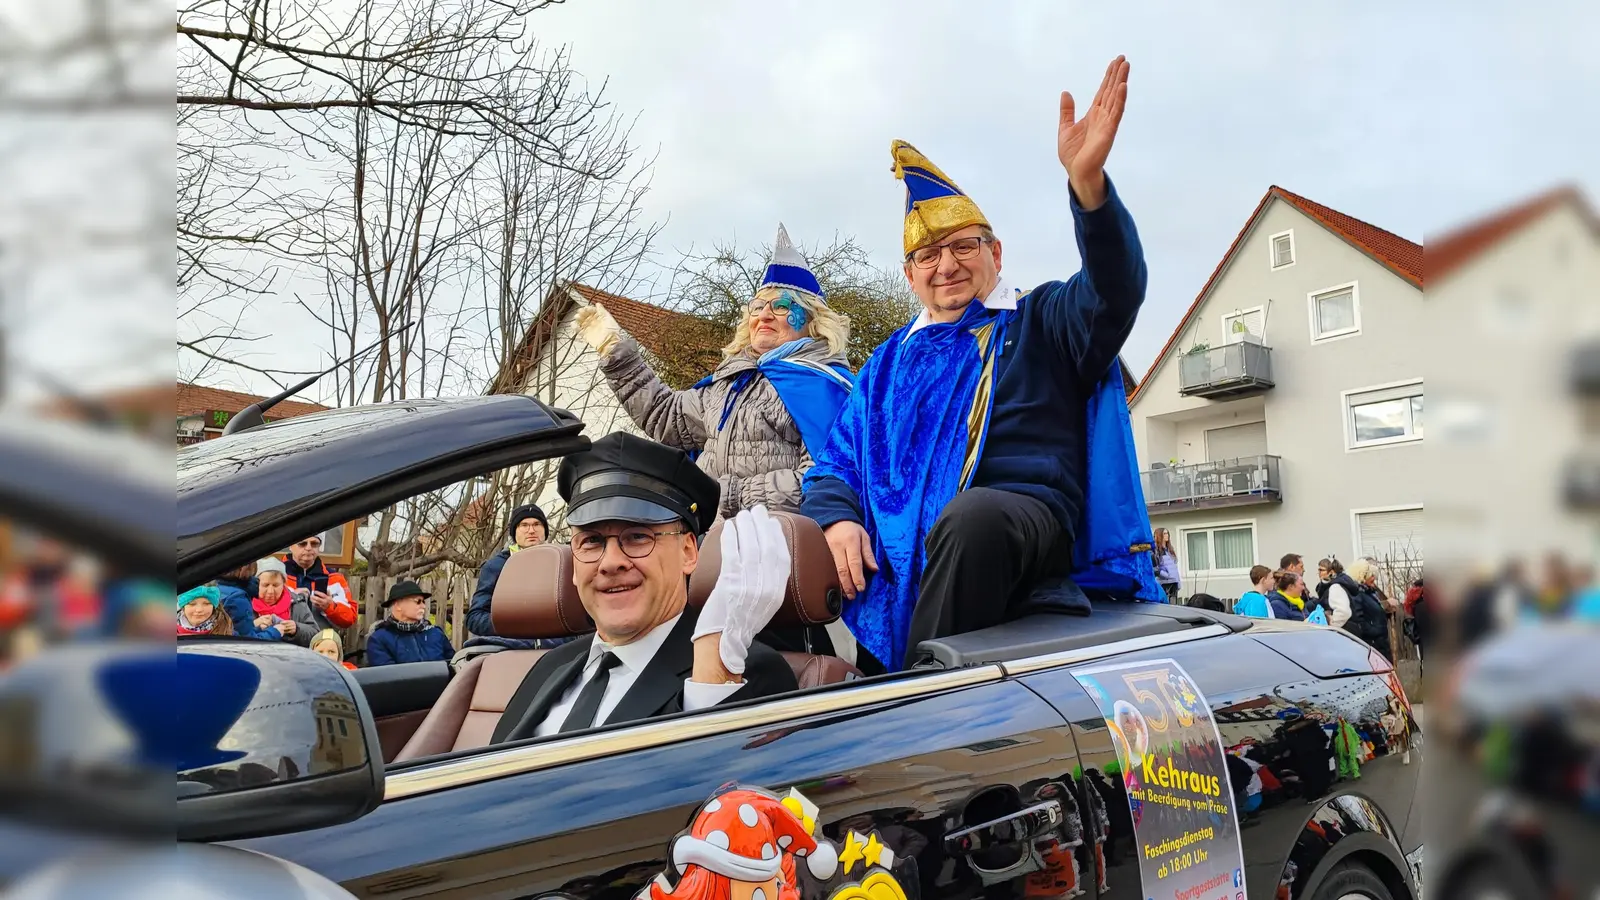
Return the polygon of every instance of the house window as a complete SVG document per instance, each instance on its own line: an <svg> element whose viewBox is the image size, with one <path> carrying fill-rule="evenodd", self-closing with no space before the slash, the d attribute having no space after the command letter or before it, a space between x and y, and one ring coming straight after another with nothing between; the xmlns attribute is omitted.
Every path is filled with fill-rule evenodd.
<svg viewBox="0 0 1600 900"><path fill-rule="evenodd" d="M1420 574L1424 553L1424 514L1422 505L1354 511L1355 536L1360 555L1374 558L1392 570L1415 569Z"/></svg>
<svg viewBox="0 0 1600 900"><path fill-rule="evenodd" d="M1223 343L1237 343L1248 339L1259 344L1264 335L1264 325L1265 307L1257 307L1249 309L1238 310L1223 316Z"/></svg>
<svg viewBox="0 0 1600 900"><path fill-rule="evenodd" d="M1313 342L1360 333L1359 297L1356 283L1351 283L1308 295L1310 302L1311 338Z"/></svg>
<svg viewBox="0 0 1600 900"><path fill-rule="evenodd" d="M1253 525L1248 523L1183 530L1182 534L1185 553L1185 570L1191 573L1217 575L1246 573L1255 563L1255 541Z"/></svg>
<svg viewBox="0 0 1600 900"><path fill-rule="evenodd" d="M1416 441L1424 438L1423 415L1423 382L1417 381L1380 388L1344 392L1347 444L1350 449Z"/></svg>
<svg viewBox="0 0 1600 900"><path fill-rule="evenodd" d="M1292 230L1272 235L1269 239L1271 268L1275 270L1293 265L1295 261L1293 234Z"/></svg>

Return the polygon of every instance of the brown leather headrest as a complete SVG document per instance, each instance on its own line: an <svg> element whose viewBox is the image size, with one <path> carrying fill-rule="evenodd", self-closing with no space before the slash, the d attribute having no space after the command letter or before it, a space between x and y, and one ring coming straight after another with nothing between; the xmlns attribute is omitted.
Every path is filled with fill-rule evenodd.
<svg viewBox="0 0 1600 900"><path fill-rule="evenodd" d="M782 526L791 557L791 566L783 605L770 622L772 626L786 627L828 624L839 617L842 600L838 573L822 531L815 521L794 513L772 512L772 516ZM699 562L690 580L688 603L696 607L702 606L714 587L721 568L721 536L725 521L719 521L707 534L701 544Z"/></svg>
<svg viewBox="0 0 1600 900"><path fill-rule="evenodd" d="M492 596L491 617L496 633L501 637L532 639L575 636L593 631L594 626L584 609L573 581L573 568L570 546L562 544L540 544L511 553L503 568Z"/></svg>

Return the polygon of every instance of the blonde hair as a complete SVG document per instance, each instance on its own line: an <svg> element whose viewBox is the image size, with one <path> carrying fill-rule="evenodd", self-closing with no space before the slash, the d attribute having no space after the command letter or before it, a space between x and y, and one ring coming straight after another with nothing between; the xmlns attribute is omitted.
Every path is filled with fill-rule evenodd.
<svg viewBox="0 0 1600 900"><path fill-rule="evenodd" d="M285 573L274 569L267 569L258 573L257 577L258 581L265 580L270 576L281 583L286 583L286 577Z"/></svg>
<svg viewBox="0 0 1600 900"><path fill-rule="evenodd" d="M807 314L807 322L801 334L816 339L827 345L830 355L844 356L849 342L850 326L848 317L832 309L819 299L805 292L771 285L758 291L752 300L775 300L785 292L798 301ZM745 311L736 327L732 340L722 351L725 359L744 353L751 345L751 316Z"/></svg>
<svg viewBox="0 0 1600 900"><path fill-rule="evenodd" d="M325 628L316 633L309 645L310 649L314 650L319 644L331 641L342 658L343 654L342 640L338 631L332 628Z"/></svg>
<svg viewBox="0 0 1600 900"><path fill-rule="evenodd" d="M1359 584L1365 585L1370 578L1375 578L1378 573L1378 567L1372 560L1362 557L1352 562L1347 568L1347 573Z"/></svg>

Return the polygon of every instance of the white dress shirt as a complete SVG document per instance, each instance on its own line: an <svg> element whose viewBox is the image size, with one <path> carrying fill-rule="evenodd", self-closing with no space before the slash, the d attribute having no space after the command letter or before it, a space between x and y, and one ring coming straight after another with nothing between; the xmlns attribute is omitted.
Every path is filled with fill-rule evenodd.
<svg viewBox="0 0 1600 900"><path fill-rule="evenodd" d="M603 724L663 645L681 617L681 613L659 625L635 641L622 645L612 645L594 637L581 676L574 680L535 730L535 736L544 736L558 732L575 704L582 689L597 673L601 657L607 652L613 653L619 661L610 671L608 682L595 716L595 725ZM684 680L684 707L686 711L695 711L715 706L743 687L743 683L709 684Z"/></svg>
<svg viewBox="0 0 1600 900"><path fill-rule="evenodd" d="M1013 310L1017 308L1019 297L1015 290L1008 285L1004 279L1000 278L994 288L982 301L985 308L993 310L998 309ZM906 339L922 328L934 322L928 309L924 306L918 317L912 324L906 335Z"/></svg>

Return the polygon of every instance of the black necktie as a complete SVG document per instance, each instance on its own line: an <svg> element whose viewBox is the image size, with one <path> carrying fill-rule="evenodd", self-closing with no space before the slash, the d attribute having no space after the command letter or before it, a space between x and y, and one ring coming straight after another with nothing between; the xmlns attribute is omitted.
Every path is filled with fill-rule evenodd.
<svg viewBox="0 0 1600 900"><path fill-rule="evenodd" d="M557 733L563 733L593 727L603 697L608 686L610 670L621 661L614 653L607 651L600 659L597 671L581 690L573 706Z"/></svg>

